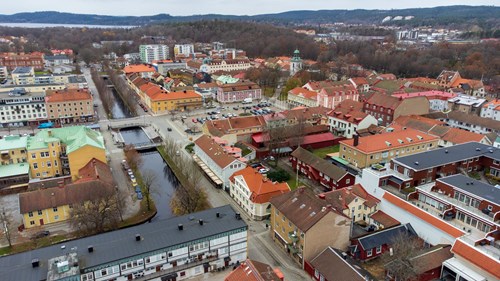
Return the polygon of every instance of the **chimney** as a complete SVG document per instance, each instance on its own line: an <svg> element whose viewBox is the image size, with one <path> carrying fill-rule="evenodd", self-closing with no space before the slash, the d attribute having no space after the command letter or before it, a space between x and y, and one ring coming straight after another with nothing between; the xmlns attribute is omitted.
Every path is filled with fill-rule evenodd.
<svg viewBox="0 0 500 281"><path fill-rule="evenodd" d="M220 213L218 211L216 214L217 219L218 218L220 218Z"/></svg>
<svg viewBox="0 0 500 281"><path fill-rule="evenodd" d="M182 231L183 229L183 225L182 224L178 224L178 230Z"/></svg>
<svg viewBox="0 0 500 281"><path fill-rule="evenodd" d="M359 142L359 135L355 134L353 136L353 146L356 146L354 147L358 146Z"/></svg>
<svg viewBox="0 0 500 281"><path fill-rule="evenodd" d="M236 214L235 212L235 217L237 220L241 220L241 216L239 212L237 212Z"/></svg>
<svg viewBox="0 0 500 281"><path fill-rule="evenodd" d="M92 245L90 246L88 246L88 252L91 253L95 250L94 249Z"/></svg>
<svg viewBox="0 0 500 281"><path fill-rule="evenodd" d="M136 234L135 236L135 240L138 241L142 240L141 239L141 235L140 234Z"/></svg>
<svg viewBox="0 0 500 281"><path fill-rule="evenodd" d="M48 130L47 132L49 137L52 137L52 130Z"/></svg>
<svg viewBox="0 0 500 281"><path fill-rule="evenodd" d="M199 219L199 224L202 226L204 222L203 223L203 219Z"/></svg>

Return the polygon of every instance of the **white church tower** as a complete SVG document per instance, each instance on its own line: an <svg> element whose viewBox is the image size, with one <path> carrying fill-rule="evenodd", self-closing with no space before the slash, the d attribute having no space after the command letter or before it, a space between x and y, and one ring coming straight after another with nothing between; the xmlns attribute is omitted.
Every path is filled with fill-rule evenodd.
<svg viewBox="0 0 500 281"><path fill-rule="evenodd" d="M290 63L290 76L294 76L297 72L301 70L303 66L302 60L300 57L300 51L297 49L296 49Z"/></svg>

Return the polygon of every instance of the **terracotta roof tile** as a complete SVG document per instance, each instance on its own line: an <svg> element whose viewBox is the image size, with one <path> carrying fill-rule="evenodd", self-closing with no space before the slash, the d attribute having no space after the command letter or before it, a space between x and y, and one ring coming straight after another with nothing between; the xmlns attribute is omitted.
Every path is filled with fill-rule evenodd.
<svg viewBox="0 0 500 281"><path fill-rule="evenodd" d="M307 99L314 100L318 99L317 98L317 95L318 93L314 91L311 91L307 89L299 87L296 87L288 92L288 94L293 94L291 95L299 96L299 95Z"/></svg>
<svg viewBox="0 0 500 281"><path fill-rule="evenodd" d="M155 68L153 66L145 64L141 64L137 65L129 65L125 67L124 67L123 71L127 74L131 73L146 72L155 72Z"/></svg>
<svg viewBox="0 0 500 281"><path fill-rule="evenodd" d="M218 144L210 137L206 135L203 135L193 142L212 159L219 167L223 168L238 160L234 157L226 153L222 147Z"/></svg>
<svg viewBox="0 0 500 281"><path fill-rule="evenodd" d="M277 270L272 270L270 266L267 264L252 260L247 259L225 277L224 281L279 281L282 276L283 278L281 271Z"/></svg>
<svg viewBox="0 0 500 281"><path fill-rule="evenodd" d="M458 255L467 260L473 264L483 269L493 275L500 280L500 262L494 259L490 256L484 253L472 246L467 244L459 239L456 239L451 250L455 255Z"/></svg>
<svg viewBox="0 0 500 281"><path fill-rule="evenodd" d="M234 173L230 178L242 177L247 186L251 192L250 200L255 203L260 204L268 202L271 197L279 195L291 191L287 183L279 183L273 182L265 177L250 166L244 169Z"/></svg>
<svg viewBox="0 0 500 281"><path fill-rule="evenodd" d="M79 101L93 101L92 96L90 92L86 89L66 89L62 90L51 90L47 91L47 94L45 99L47 103L56 102Z"/></svg>

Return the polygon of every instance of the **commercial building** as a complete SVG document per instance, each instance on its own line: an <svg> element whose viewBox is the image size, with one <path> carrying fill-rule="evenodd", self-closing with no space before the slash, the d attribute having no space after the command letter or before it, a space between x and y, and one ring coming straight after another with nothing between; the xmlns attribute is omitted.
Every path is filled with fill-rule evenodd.
<svg viewBox="0 0 500 281"><path fill-rule="evenodd" d="M14 88L9 92L4 92L0 93L0 127L17 126L25 126L33 124L35 125L47 120L47 116L45 100L45 92L28 92L21 88Z"/></svg>
<svg viewBox="0 0 500 281"><path fill-rule="evenodd" d="M250 61L247 59L218 59L204 62L200 67L200 71L205 72L211 74L220 71L228 72L241 70L242 71L249 69L251 66Z"/></svg>
<svg viewBox="0 0 500 281"><path fill-rule="evenodd" d="M27 146L28 160L30 166L31 178L47 178L71 174L73 179L78 179L78 171L88 163L93 158L105 163L107 162L103 137L101 133L83 126L71 126L61 128L40 130L35 136L28 138Z"/></svg>
<svg viewBox="0 0 500 281"><path fill-rule="evenodd" d="M255 83L251 81L247 80L243 80L238 82L234 83L220 85L217 91L216 98L218 102L225 103L230 103L241 102L246 99L250 97L253 101L262 99L262 89Z"/></svg>
<svg viewBox="0 0 500 281"><path fill-rule="evenodd" d="M187 62L177 61L162 60L162 61L153 62L153 64L152 64L156 71L162 75L166 76L170 70L175 69L187 69Z"/></svg>
<svg viewBox="0 0 500 281"><path fill-rule="evenodd" d="M248 226L230 206L226 205L221 207L164 220L157 221L75 240L67 241L63 243L0 258L0 274L5 281L60 280L91 280L100 281L112 279L122 281L140 278L172 281L191 277L244 262L247 257Z"/></svg>
<svg viewBox="0 0 500 281"><path fill-rule="evenodd" d="M269 201L271 197L280 195L291 190L286 182L281 183L273 182L264 175L261 174L252 167L246 167L245 169L235 172L230 178L230 195L252 219L259 220L270 218L270 205Z"/></svg>
<svg viewBox="0 0 500 281"><path fill-rule="evenodd" d="M340 159L347 161L353 166L359 168L363 168L368 167L374 164L388 163L392 159L401 156L409 155L434 149L438 147L439 138L413 129L407 129L400 131L362 137L355 135L353 139L340 141L339 155Z"/></svg>
<svg viewBox="0 0 500 281"><path fill-rule="evenodd" d="M46 92L46 97L45 97L48 119L60 124L71 124L75 123L93 121L94 117L93 98L91 93L85 89L66 89L62 91L54 91L50 90Z"/></svg>
<svg viewBox="0 0 500 281"><path fill-rule="evenodd" d="M202 130L204 134L213 136L214 137L219 137L229 142L229 144L234 144L239 141L249 142L253 134L257 133L262 132L266 124L264 117L260 116L243 116L239 117L236 117L218 120L209 120L205 122L202 126Z"/></svg>
<svg viewBox="0 0 500 281"><path fill-rule="evenodd" d="M150 63L154 61L155 60L164 60L169 58L169 48L167 45L157 44L153 44L151 45L140 45L139 47L139 51L140 57L142 62L146 63Z"/></svg>

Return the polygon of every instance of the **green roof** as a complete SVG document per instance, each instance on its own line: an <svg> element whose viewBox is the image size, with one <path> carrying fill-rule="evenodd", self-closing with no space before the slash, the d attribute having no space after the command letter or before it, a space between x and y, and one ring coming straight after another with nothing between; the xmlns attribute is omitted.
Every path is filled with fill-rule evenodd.
<svg viewBox="0 0 500 281"><path fill-rule="evenodd" d="M226 75L222 75L215 79L223 84L229 84L236 83L240 80L237 78L233 78L232 76Z"/></svg>
<svg viewBox="0 0 500 281"><path fill-rule="evenodd" d="M350 165L350 163L343 159L339 157L335 156L331 157L331 158L340 163L346 165Z"/></svg>
<svg viewBox="0 0 500 281"><path fill-rule="evenodd" d="M11 135L10 136L6 136L2 139L0 139L0 150L4 151L5 150L11 150L21 148L26 148L27 144L28 136Z"/></svg>
<svg viewBox="0 0 500 281"><path fill-rule="evenodd" d="M0 178L28 174L29 170L29 166L30 167L28 163L16 163L18 164L0 165Z"/></svg>
<svg viewBox="0 0 500 281"><path fill-rule="evenodd" d="M84 146L88 145L103 149L105 149L103 137L101 133L93 130L85 126L70 126L72 127L67 127L51 129L46 129L41 131L32 137L29 137L27 146L28 150L34 150L46 148L48 147L48 143L55 141L59 141L66 145L66 153L68 154Z"/></svg>

